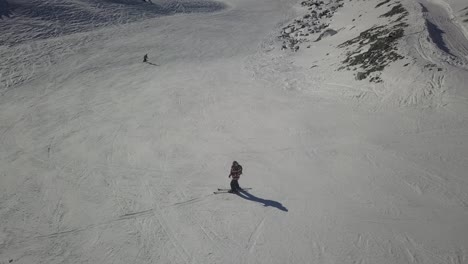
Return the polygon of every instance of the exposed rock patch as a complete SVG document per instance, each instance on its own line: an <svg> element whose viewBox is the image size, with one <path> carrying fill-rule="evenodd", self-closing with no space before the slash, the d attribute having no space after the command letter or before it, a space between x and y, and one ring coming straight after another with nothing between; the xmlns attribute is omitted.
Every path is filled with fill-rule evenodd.
<svg viewBox="0 0 468 264"><path fill-rule="evenodd" d="M348 48L345 60L342 61L344 65L338 69L357 70L356 80L362 80L370 77L369 81L374 82L381 82L380 73L391 63L404 58L398 51L397 46L398 40L404 36L404 29L409 25L401 21L408 15L407 11L398 1L391 10L381 15L382 18L392 18L399 14L399 16L386 25L375 26L360 33L360 35L339 45L338 48ZM388 1L383 2L388 3Z"/></svg>
<svg viewBox="0 0 468 264"><path fill-rule="evenodd" d="M381 6L390 2L392 0L386 0L382 2L381 2L378 4L377 4L375 8L377 8Z"/></svg>
<svg viewBox="0 0 468 264"><path fill-rule="evenodd" d="M279 37L282 41L282 49L289 49L295 51L299 50L302 43L314 41L319 41L324 37L334 35L337 31L328 28L329 24L325 21L333 16L337 9L343 6L343 0L332 0L327 3L320 0L306 0L300 3L302 6L307 8L308 12L303 17L295 19L295 20L283 28ZM317 39L317 34L324 34L326 35L320 35ZM323 30L329 31L326 33Z"/></svg>

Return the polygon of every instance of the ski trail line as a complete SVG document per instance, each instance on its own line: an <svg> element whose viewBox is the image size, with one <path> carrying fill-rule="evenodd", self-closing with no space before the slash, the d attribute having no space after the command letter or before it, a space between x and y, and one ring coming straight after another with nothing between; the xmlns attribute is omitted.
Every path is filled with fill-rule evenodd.
<svg viewBox="0 0 468 264"><path fill-rule="evenodd" d="M253 253L259 237L263 230L264 223L266 218L266 216L264 216L261 221L257 225L254 230L249 237L248 242L246 247L248 251L248 254L245 263L247 263L247 264L251 262L250 260Z"/></svg>

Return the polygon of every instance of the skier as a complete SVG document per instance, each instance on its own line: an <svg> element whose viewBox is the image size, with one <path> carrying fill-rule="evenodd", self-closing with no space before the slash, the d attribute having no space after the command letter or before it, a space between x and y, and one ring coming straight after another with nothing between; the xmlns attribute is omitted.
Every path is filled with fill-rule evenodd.
<svg viewBox="0 0 468 264"><path fill-rule="evenodd" d="M148 55L146 53L143 58L143 62L146 63L148 59Z"/></svg>
<svg viewBox="0 0 468 264"><path fill-rule="evenodd" d="M231 184L230 182L231 190L228 192L232 193L236 193L240 190L242 190L239 185L238 181L242 172L242 167L237 161L233 161L233 163L231 167L231 171L228 177L228 178L232 177Z"/></svg>

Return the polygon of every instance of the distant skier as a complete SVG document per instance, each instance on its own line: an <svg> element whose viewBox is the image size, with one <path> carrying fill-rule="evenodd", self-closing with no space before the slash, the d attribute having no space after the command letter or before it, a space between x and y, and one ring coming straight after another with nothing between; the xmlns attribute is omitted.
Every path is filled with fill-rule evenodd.
<svg viewBox="0 0 468 264"><path fill-rule="evenodd" d="M239 185L238 181L242 172L242 167L237 161L233 161L233 163L231 167L231 171L228 177L228 178L232 177L231 184L230 182L231 190L228 192L232 193L236 193L240 190L242 190Z"/></svg>
<svg viewBox="0 0 468 264"><path fill-rule="evenodd" d="M148 54L145 54L143 58L143 62L146 63L148 60Z"/></svg>

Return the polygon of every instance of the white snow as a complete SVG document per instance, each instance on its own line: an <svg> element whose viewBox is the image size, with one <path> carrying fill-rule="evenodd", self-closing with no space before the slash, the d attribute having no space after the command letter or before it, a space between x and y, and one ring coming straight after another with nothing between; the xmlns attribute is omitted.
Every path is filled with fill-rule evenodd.
<svg viewBox="0 0 468 264"><path fill-rule="evenodd" d="M0 45L0 246L0 263L279 263L442 263L459 264L468 263L468 102L467 45L462 24L451 21L450 5L438 0L401 1L410 13L406 35L397 48L408 58L394 63L383 72L381 84L355 80L352 71L337 71L346 52L336 46L373 26L387 23L380 15L391 7L374 8L380 1L347 1L330 20L330 25L337 33L296 52L284 51L276 38L285 25L303 11L295 0L223 0L227 6L223 11L151 17L135 22L44 38L32 39L13 45ZM228 188L230 163L235 159L245 168L239 185L252 188L244 198L231 194L212 194L218 188ZM448 54L431 40L426 21L431 21L446 33L440 36L452 54ZM0 28L12 36L16 22L25 18L2 18ZM153 65L141 62L145 53Z"/></svg>

